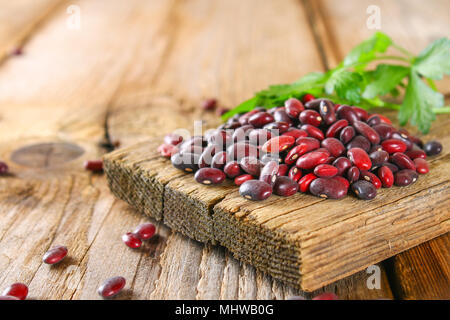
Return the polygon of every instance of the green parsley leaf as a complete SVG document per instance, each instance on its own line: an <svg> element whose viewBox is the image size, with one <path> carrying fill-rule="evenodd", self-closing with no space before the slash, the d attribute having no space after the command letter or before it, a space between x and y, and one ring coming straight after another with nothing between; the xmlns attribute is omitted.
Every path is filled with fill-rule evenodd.
<svg viewBox="0 0 450 320"><path fill-rule="evenodd" d="M363 78L359 73L347 71L341 69L337 71L332 73L325 85L325 92L328 94L332 94L334 90L338 97L345 99L352 103L357 103L361 101L361 90L360 85L362 84Z"/></svg>
<svg viewBox="0 0 450 320"><path fill-rule="evenodd" d="M435 41L422 51L413 64L413 68L420 74L428 78L437 80L442 78L444 74L450 74L450 40L446 38L442 38Z"/></svg>
<svg viewBox="0 0 450 320"><path fill-rule="evenodd" d="M364 91L362 96L367 99L371 99L377 96L381 96L386 94L390 92L395 89L398 84L403 80L403 78L409 74L410 68L398 65L394 65L380 64L372 74L372 80L366 87Z"/></svg>
<svg viewBox="0 0 450 320"><path fill-rule="evenodd" d="M367 62L375 57L376 53L382 53L386 52L387 48L392 44L391 38L385 34L381 32L376 32L372 37L364 41L352 49L350 53L346 56L343 62L343 66L349 66L355 63L360 62Z"/></svg>

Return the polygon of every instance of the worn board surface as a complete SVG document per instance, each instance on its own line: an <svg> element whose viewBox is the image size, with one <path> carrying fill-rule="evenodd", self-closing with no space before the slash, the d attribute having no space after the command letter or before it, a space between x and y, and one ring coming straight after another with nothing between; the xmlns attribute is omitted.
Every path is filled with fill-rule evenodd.
<svg viewBox="0 0 450 320"><path fill-rule="evenodd" d="M370 274L363 271L309 294L296 290L233 258L228 250L199 243L170 230L162 223L158 223L157 236L140 250L129 250L119 237L147 218L111 194L103 176L92 175L82 169L82 160L101 157L104 142L119 140L123 148L179 127L190 128L193 119L203 118L212 126L218 119L212 114L202 114L197 107L204 97L215 96L226 106L232 106L272 83L292 81L309 71L323 70L330 61L341 59L346 50L367 35L364 22L366 2L343 0L337 8L333 1L276 1L130 0L22 1L1 1L0 48L0 158L8 162L12 175L0 178L0 289L18 280L29 285L31 299L97 299L96 287L108 276L123 275L127 280L126 290L118 299L284 299L295 294L310 296L324 290L336 292L342 299L411 298L445 298L449 296L448 234L380 263L381 289L369 289L366 282ZM397 10L390 11L391 1L370 1L390 12L390 21L400 18L404 21L393 29L390 24L382 24L383 30L390 33L402 30L401 43L416 53L430 40L443 35L449 30L447 20L435 17L447 11L445 1L430 1L424 15L418 1L396 1ZM41 263L42 254L55 243L69 246L70 257L62 264L51 268ZM81 30L69 30L66 26L68 5L78 5L81 10ZM344 5L359 13L358 19L329 19L344 14ZM10 56L5 54L15 47L23 47L23 56ZM52 143L21 152L15 153L19 148L42 143ZM74 144L85 151L75 160ZM421 32L407 33L413 23ZM28 165L16 163L18 153L20 160L28 159ZM444 80L440 87L445 93L448 89ZM331 37L338 46L327 46Z"/></svg>

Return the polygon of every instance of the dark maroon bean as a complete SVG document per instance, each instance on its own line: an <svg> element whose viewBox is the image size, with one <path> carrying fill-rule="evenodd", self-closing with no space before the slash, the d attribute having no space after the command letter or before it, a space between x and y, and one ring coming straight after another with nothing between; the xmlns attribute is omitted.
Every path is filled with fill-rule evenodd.
<svg viewBox="0 0 450 320"><path fill-rule="evenodd" d="M88 160L84 162L84 168L87 170L94 172L102 172L103 170L103 161L101 160ZM0 168L0 171L2 171L5 169L1 170Z"/></svg>
<svg viewBox="0 0 450 320"><path fill-rule="evenodd" d="M220 152L221 150L221 148L219 146L212 144L206 147L201 155L200 154L199 161L199 165L198 163L199 168L203 168L211 166L212 160L216 152Z"/></svg>
<svg viewBox="0 0 450 320"><path fill-rule="evenodd" d="M351 126L345 126L340 132L339 138L342 143L345 144L349 143L354 137L355 137L356 133L355 129Z"/></svg>
<svg viewBox="0 0 450 320"><path fill-rule="evenodd" d="M323 100L326 100L325 99L320 99L322 98L318 99L314 99L309 101L305 103L304 104L305 108L310 109L320 110L319 109L320 105Z"/></svg>
<svg viewBox="0 0 450 320"><path fill-rule="evenodd" d="M344 119L342 119L333 123L328 129L326 133L326 137L336 137L340 131L341 130L347 126L348 126L348 121ZM354 129L353 130L354 132Z"/></svg>
<svg viewBox="0 0 450 320"><path fill-rule="evenodd" d="M279 163L281 163L283 162L283 158L280 155L268 153L269 154L265 154L261 157L261 161L263 165L267 164L270 161L275 161Z"/></svg>
<svg viewBox="0 0 450 320"><path fill-rule="evenodd" d="M328 161L324 163L328 164L332 164L336 159L336 157L330 156L329 156L327 160Z"/></svg>
<svg viewBox="0 0 450 320"><path fill-rule="evenodd" d="M171 134L167 134L164 138L164 142L168 144L174 145L175 146L179 144L183 141L183 137L180 135L173 133L169 133Z"/></svg>
<svg viewBox="0 0 450 320"><path fill-rule="evenodd" d="M365 123L361 121L354 121L353 126L356 130L358 132L366 138L373 144L379 144L380 142L380 137L378 133L371 127Z"/></svg>
<svg viewBox="0 0 450 320"><path fill-rule="evenodd" d="M359 120L358 116L356 114L350 106L343 105L342 107L341 105L337 112L339 118L341 119L345 119L351 124L355 123L354 122Z"/></svg>
<svg viewBox="0 0 450 320"><path fill-rule="evenodd" d="M129 232L123 235L122 236L122 241L129 247L134 249L137 248L141 247L142 243L142 241L139 237L139 236L133 233Z"/></svg>
<svg viewBox="0 0 450 320"><path fill-rule="evenodd" d="M327 149L333 157L338 157L342 155L345 151L346 149L344 145L338 139L334 138L326 138L321 142L321 146Z"/></svg>
<svg viewBox="0 0 450 320"><path fill-rule="evenodd" d="M9 167L8 169L8 165L5 162L1 161L0 162L0 175L4 175L4 174L8 173Z"/></svg>
<svg viewBox="0 0 450 320"><path fill-rule="evenodd" d="M207 146L207 141L201 136L194 136L184 142L180 145L180 149L182 149L186 146L192 146L203 147Z"/></svg>
<svg viewBox="0 0 450 320"><path fill-rule="evenodd" d="M257 180L248 180L241 185L239 189L240 195L247 199L255 201L258 201L267 199L272 193L272 187L267 183L263 181Z"/></svg>
<svg viewBox="0 0 450 320"><path fill-rule="evenodd" d="M299 119L302 124L308 124L316 127L320 126L322 122L322 118L318 112L314 110L309 109L301 112L299 116Z"/></svg>
<svg viewBox="0 0 450 320"><path fill-rule="evenodd" d="M346 146L347 150L351 149L352 148L360 148L367 152L369 152L371 147L371 145L370 141L363 136L361 135L357 135L359 136L355 136Z"/></svg>
<svg viewBox="0 0 450 320"><path fill-rule="evenodd" d="M227 160L230 161L235 160L239 161L244 157L250 156L257 157L259 152L256 146L252 145L248 143L240 142L238 142L228 147L227 150L228 155Z"/></svg>
<svg viewBox="0 0 450 320"><path fill-rule="evenodd" d="M347 155L347 156L351 162L361 170L368 170L372 167L372 163L369 156L368 155L363 149L359 148L352 148L348 150Z"/></svg>
<svg viewBox="0 0 450 320"><path fill-rule="evenodd" d="M11 285L3 291L2 296L8 296L17 298L20 300L25 300L28 294L28 286L22 283L14 283Z"/></svg>
<svg viewBox="0 0 450 320"><path fill-rule="evenodd" d="M348 180L341 176L336 176L332 178L338 180L341 184L345 185L347 189L350 187L350 182Z"/></svg>
<svg viewBox="0 0 450 320"><path fill-rule="evenodd" d="M226 164L224 168L224 172L227 176L228 178L232 179L242 174L243 173L239 164L237 161L231 161Z"/></svg>
<svg viewBox="0 0 450 320"><path fill-rule="evenodd" d="M425 174L429 172L429 167L427 161L421 158L417 158L415 159L414 160L414 164L416 168L416 171L420 174Z"/></svg>
<svg viewBox="0 0 450 320"><path fill-rule="evenodd" d="M319 151L313 151L302 155L297 161L295 165L301 169L311 170L312 169L318 165L326 162L329 156L327 153Z"/></svg>
<svg viewBox="0 0 450 320"><path fill-rule="evenodd" d="M407 186L414 183L418 179L418 175L417 172L409 169L403 169L394 174L394 182L396 186Z"/></svg>
<svg viewBox="0 0 450 320"><path fill-rule="evenodd" d="M296 145L301 147L302 153L303 154L307 152L315 150L319 148L320 148L320 142L318 139L310 137L301 137L303 138L298 138L296 141Z"/></svg>
<svg viewBox="0 0 450 320"><path fill-rule="evenodd" d="M297 193L298 189L298 183L286 176L279 176L281 177L277 177L273 188L273 193L280 196L288 197L293 195Z"/></svg>
<svg viewBox="0 0 450 320"><path fill-rule="evenodd" d="M387 166L383 166L378 169L378 176L384 188L391 188L394 182L394 175L391 169Z"/></svg>
<svg viewBox="0 0 450 320"><path fill-rule="evenodd" d="M384 150L390 154L392 154L398 152L404 152L407 150L407 146L404 141L397 139L386 139L388 140L384 140L381 144L383 149Z"/></svg>
<svg viewBox="0 0 450 320"><path fill-rule="evenodd" d="M354 106L352 106L352 109L353 111L357 116L360 121L362 121L366 122L369 116L368 112L365 110L361 108Z"/></svg>
<svg viewBox="0 0 450 320"><path fill-rule="evenodd" d="M272 138L272 132L266 129L255 129L250 131L248 137L249 137L249 141L251 144L258 145L262 145Z"/></svg>
<svg viewBox="0 0 450 320"><path fill-rule="evenodd" d="M225 173L221 170L216 168L203 168L198 170L195 174L195 180L200 183L203 184L207 185L218 184L222 183L225 179L226 177Z"/></svg>
<svg viewBox="0 0 450 320"><path fill-rule="evenodd" d="M262 110L254 109L244 114L239 117L238 122L241 124L239 125L244 125L248 124L249 118L253 115L261 111Z"/></svg>
<svg viewBox="0 0 450 320"><path fill-rule="evenodd" d="M59 245L54 247L45 253L43 257L43 262L47 264L55 264L63 260L67 254L68 250L67 251L67 247Z"/></svg>
<svg viewBox="0 0 450 320"><path fill-rule="evenodd" d="M243 184L245 182L251 180L255 179L254 178L252 175L248 174L245 174L235 177L234 181L235 185L239 186Z"/></svg>
<svg viewBox="0 0 450 320"><path fill-rule="evenodd" d="M217 104L217 100L212 98L211 98L204 100L202 103L202 109L206 111L210 111L216 108Z"/></svg>
<svg viewBox="0 0 450 320"><path fill-rule="evenodd" d="M303 137L307 137L308 135L309 134L305 131L300 129L293 128L291 127L288 131L283 133L283 134L281 135L286 136L286 135L294 137L296 139Z"/></svg>
<svg viewBox="0 0 450 320"><path fill-rule="evenodd" d="M426 159L427 157L426 153L422 150L409 150L411 151L406 151L404 152L410 159L415 160L417 158Z"/></svg>
<svg viewBox="0 0 450 320"><path fill-rule="evenodd" d="M336 176L338 173L338 169L335 167L331 165L327 164L320 164L314 168L314 174L319 177L324 178L330 178Z"/></svg>
<svg viewBox="0 0 450 320"><path fill-rule="evenodd" d="M383 151L383 149L381 145L373 145L370 149L369 154L377 151Z"/></svg>
<svg viewBox="0 0 450 320"><path fill-rule="evenodd" d="M263 181L271 185L273 185L275 182L279 168L279 164L277 161L271 160L273 161L270 161L266 164L264 166L261 170L259 180Z"/></svg>
<svg viewBox="0 0 450 320"><path fill-rule="evenodd" d="M268 113L266 112L258 112L250 117L248 121L248 123L252 125L256 128L260 128L267 124L272 122L274 121L274 117Z"/></svg>
<svg viewBox="0 0 450 320"><path fill-rule="evenodd" d="M241 124L239 122L236 121L232 122L228 123L228 122L222 127L219 128L221 129L235 129L241 126Z"/></svg>
<svg viewBox="0 0 450 320"><path fill-rule="evenodd" d="M200 156L196 154L190 153L177 153L173 155L172 154L171 161L172 163L175 168L182 170L186 172L194 172L198 170L198 165Z"/></svg>
<svg viewBox="0 0 450 320"><path fill-rule="evenodd" d="M334 109L334 105L331 101L327 100L322 100L319 106L319 113L326 125L330 125L337 121L336 116Z"/></svg>
<svg viewBox="0 0 450 320"><path fill-rule="evenodd" d="M135 234L142 240L147 240L153 237L156 231L156 228L154 224L150 223L144 223L140 225L132 232Z"/></svg>
<svg viewBox="0 0 450 320"><path fill-rule="evenodd" d="M126 279L120 276L116 276L108 279L98 288L98 293L104 298L110 298L118 294L124 287L126 283Z"/></svg>
<svg viewBox="0 0 450 320"><path fill-rule="evenodd" d="M239 163L243 171L254 176L258 176L260 175L262 163L256 157L248 156L250 157L245 157L241 159Z"/></svg>
<svg viewBox="0 0 450 320"><path fill-rule="evenodd" d="M437 155L441 153L443 148L441 143L437 141L430 141L425 144L423 150L424 148L424 150L428 156L432 156Z"/></svg>
<svg viewBox="0 0 450 320"><path fill-rule="evenodd" d="M399 171L399 169L395 164L388 162L384 163L383 162L383 166L385 166L389 168L393 173L395 173Z"/></svg>
<svg viewBox="0 0 450 320"><path fill-rule="evenodd" d="M280 122L287 123L289 126L293 124L293 122L292 120L285 110L278 110L274 112L273 115L275 122Z"/></svg>
<svg viewBox="0 0 450 320"><path fill-rule="evenodd" d="M224 151L219 151L221 152L217 152L213 157L211 161L211 167L214 168L221 169L224 167L227 162L227 153Z"/></svg>
<svg viewBox="0 0 450 320"><path fill-rule="evenodd" d="M392 139L395 139L400 140L404 142L407 148L406 150L412 150L414 144L409 140L407 135L401 133L395 132L392 135Z"/></svg>
<svg viewBox="0 0 450 320"><path fill-rule="evenodd" d="M370 200L376 197L377 193L375 186L371 183L367 181L363 180L360 180L353 183L352 183L351 187L353 191L357 196L359 198L363 200Z"/></svg>
<svg viewBox="0 0 450 320"><path fill-rule="evenodd" d="M289 129L290 124L287 122L271 122L273 123L266 124L263 128L268 130L278 132L278 134L281 134L285 132Z"/></svg>
<svg viewBox="0 0 450 320"><path fill-rule="evenodd" d="M338 171L337 175L341 176L345 175L347 171L352 165L351 161L347 158L343 157L340 157L334 160L332 164L334 166L338 169Z"/></svg>
<svg viewBox="0 0 450 320"><path fill-rule="evenodd" d="M255 128L251 125L245 125L238 128L234 131L234 132L232 136L232 140L234 143L243 141L247 140L250 132L250 131Z"/></svg>
<svg viewBox="0 0 450 320"><path fill-rule="evenodd" d="M280 164L277 172L277 176L286 176L289 170L289 166L285 164Z"/></svg>
<svg viewBox="0 0 450 320"><path fill-rule="evenodd" d="M369 156L372 162L372 166L377 167L381 165L389 160L389 154L385 151L377 151L370 153Z"/></svg>
<svg viewBox="0 0 450 320"><path fill-rule="evenodd" d="M298 182L302 176L302 171L296 167L294 165L289 171L287 176L293 180L293 181Z"/></svg>
<svg viewBox="0 0 450 320"><path fill-rule="evenodd" d="M305 108L302 103L299 100L294 98L291 98L287 100L286 99L285 104L286 112L290 118L295 119L297 119L299 115Z"/></svg>
<svg viewBox="0 0 450 320"><path fill-rule="evenodd" d="M370 115L367 121L367 124L371 126L372 127L380 124L381 122L381 120L379 116L377 115L372 115L371 117Z"/></svg>
<svg viewBox="0 0 450 320"><path fill-rule="evenodd" d="M373 128L379 135L381 140L391 139L393 134L396 132L395 128L388 124L382 123L373 126Z"/></svg>
<svg viewBox="0 0 450 320"><path fill-rule="evenodd" d="M309 124L304 124L299 128L307 132L309 136L317 139L321 141L322 140L324 139L324 133L318 128Z"/></svg>
<svg viewBox="0 0 450 320"><path fill-rule="evenodd" d="M392 162L396 165L401 169L405 169L416 170L416 168L413 161L406 155L404 153L398 152L392 155L390 159L390 162Z"/></svg>
<svg viewBox="0 0 450 320"><path fill-rule="evenodd" d="M380 180L376 175L369 171L361 171L360 174L360 178L361 180L365 180L373 184L377 189L381 188L382 184Z"/></svg>
<svg viewBox="0 0 450 320"><path fill-rule="evenodd" d="M312 194L323 198L340 199L346 196L348 189L346 185L342 183L339 179L331 178L317 178L311 182L309 189Z"/></svg>
<svg viewBox="0 0 450 320"><path fill-rule="evenodd" d="M347 172L347 179L352 183L359 180L360 174L360 170L355 166L353 166L349 168Z"/></svg>

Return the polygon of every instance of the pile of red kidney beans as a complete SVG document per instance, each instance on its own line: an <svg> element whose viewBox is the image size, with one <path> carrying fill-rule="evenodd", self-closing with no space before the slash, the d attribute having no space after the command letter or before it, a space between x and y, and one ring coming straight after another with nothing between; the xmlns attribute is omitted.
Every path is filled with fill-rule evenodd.
<svg viewBox="0 0 450 320"><path fill-rule="evenodd" d="M335 104L327 99L316 99L310 95L305 95L301 101L294 98L286 100L284 106L269 109L257 108L244 114L236 115L215 130L209 131L203 136L195 136L186 141L179 135L173 133L166 135L164 143L157 150L164 156L170 158L175 167L186 172L194 173L197 182L207 185L216 185L222 183L226 178L233 179L243 197L252 200L265 200L273 193L280 196L291 196L298 192L309 193L323 198L340 199L346 196L350 188L359 199L369 200L375 197L379 188L389 188L393 186L407 186L417 181L419 174L426 174L429 170L426 157L439 154L442 150L442 145L436 141L425 143L405 130L393 128L389 119L379 114L371 114L359 107Z"/></svg>

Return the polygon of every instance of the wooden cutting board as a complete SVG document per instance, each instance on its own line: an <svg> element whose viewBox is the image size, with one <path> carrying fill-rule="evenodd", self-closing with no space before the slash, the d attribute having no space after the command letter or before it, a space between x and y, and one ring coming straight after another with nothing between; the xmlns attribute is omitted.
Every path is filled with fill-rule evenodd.
<svg viewBox="0 0 450 320"><path fill-rule="evenodd" d="M425 141L439 137L445 148L441 155L430 159L430 173L420 177L414 185L401 188L381 189L373 201L361 201L351 195L341 200L324 199L300 193L288 198L273 196L263 202L253 202L243 198L238 193L238 188L229 181L222 186L206 186L196 183L193 176L171 167L170 161L159 156L156 149L162 140L157 138L118 150L105 156L104 163L109 186L113 193L141 212L158 220L162 220L172 229L201 242L222 245L232 252L236 258L250 264L274 277L305 291L312 291L364 269L369 266L449 231L450 203L450 117L440 117L431 136L424 137Z"/></svg>

